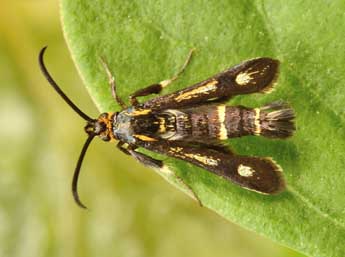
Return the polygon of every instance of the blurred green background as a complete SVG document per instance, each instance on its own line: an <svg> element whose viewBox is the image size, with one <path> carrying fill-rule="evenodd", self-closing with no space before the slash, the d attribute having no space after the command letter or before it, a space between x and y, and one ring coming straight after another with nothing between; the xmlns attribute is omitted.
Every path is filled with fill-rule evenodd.
<svg viewBox="0 0 345 257"><path fill-rule="evenodd" d="M200 208L198 204L171 186L151 170L144 168L133 160L116 150L113 144L104 144L97 139L91 146L85 159L80 182L80 193L83 200L91 210L85 211L77 207L72 198L70 187L73 169L86 136L83 131L84 122L64 103L48 85L39 71L37 57L40 48L49 44L46 60L48 68L66 93L87 113L96 117L98 113L85 90L71 59L61 31L58 1L29 0L15 1L3 1L0 10L0 120L1 168L0 191L0 256L65 256L124 256L128 257L151 256L186 256L193 257L220 256L253 257L270 256L281 257L304 256L239 227L224 220L205 208Z"/></svg>

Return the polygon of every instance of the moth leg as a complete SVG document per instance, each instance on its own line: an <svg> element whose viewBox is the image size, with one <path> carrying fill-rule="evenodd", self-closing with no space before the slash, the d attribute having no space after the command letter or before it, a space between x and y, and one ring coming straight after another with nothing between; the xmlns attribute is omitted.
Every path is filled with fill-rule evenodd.
<svg viewBox="0 0 345 257"><path fill-rule="evenodd" d="M153 84L149 86L142 89L140 89L136 91L129 97L130 99L131 104L135 106L139 104L138 100L136 99L137 97L146 96L152 94L159 94L162 90L164 88L171 84L173 81L177 80L179 76L183 73L190 62L191 59L194 51L195 51L194 47L193 49L191 49L183 65L177 73L171 78L162 81L156 84Z"/></svg>
<svg viewBox="0 0 345 257"><path fill-rule="evenodd" d="M159 84L163 88L164 88L169 85L174 81L178 79L180 75L184 72L191 60L193 54L195 50L195 48L192 48L189 52L187 57L184 63L180 69L172 78L161 81Z"/></svg>
<svg viewBox="0 0 345 257"><path fill-rule="evenodd" d="M161 169L163 166L163 162L160 160L155 159L149 156L131 149L129 148L130 149L126 149L130 154L131 156L144 165L151 168L157 169Z"/></svg>
<svg viewBox="0 0 345 257"><path fill-rule="evenodd" d="M123 148L123 149L128 152L131 156L144 165L150 168L156 169L160 172L166 173L167 168L164 164L163 161L155 159L149 156L142 153L135 151L130 145L127 150ZM184 182L184 180L173 171L169 169L170 175L173 175L175 179L189 191L193 197L199 204L201 206L203 206L202 203L197 195L193 190L188 184ZM124 150L119 149L122 151Z"/></svg>
<svg viewBox="0 0 345 257"><path fill-rule="evenodd" d="M111 72L109 67L104 57L100 57L100 61L106 73L108 78L108 82L111 88L112 96L114 99L121 107L123 109L127 108L126 104L123 101L118 95L116 91L116 83L115 78Z"/></svg>
<svg viewBox="0 0 345 257"><path fill-rule="evenodd" d="M213 104L215 103L220 104L228 102L231 98L232 97L226 96L224 97L212 99L207 101L208 104Z"/></svg>
<svg viewBox="0 0 345 257"><path fill-rule="evenodd" d="M123 147L123 146L125 143L121 141L120 140L116 146L120 151L127 155L131 155L131 154L127 148Z"/></svg>
<svg viewBox="0 0 345 257"><path fill-rule="evenodd" d="M197 201L201 208L202 206L203 208L203 205L200 199L191 187L192 186L190 186L186 183L185 183L183 179L174 172L174 175L177 180L183 185L184 185L187 190L192 194L194 199Z"/></svg>

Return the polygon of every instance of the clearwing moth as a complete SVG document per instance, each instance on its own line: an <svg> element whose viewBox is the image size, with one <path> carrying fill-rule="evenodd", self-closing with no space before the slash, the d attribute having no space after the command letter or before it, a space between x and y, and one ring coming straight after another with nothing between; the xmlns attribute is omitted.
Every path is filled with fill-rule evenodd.
<svg viewBox="0 0 345 257"><path fill-rule="evenodd" d="M96 135L106 142L118 141L117 146L122 152L133 157L138 161L147 166L158 169L164 169L164 162L137 151L139 147L158 153L189 162L233 182L241 187L265 194L276 194L284 190L285 184L280 166L269 157L254 157L237 155L228 148L222 145L221 141L230 138L251 135L282 139L290 137L295 132L294 117L294 112L288 105L282 102L274 102L259 108L249 108L242 106L229 106L224 103L234 96L255 93L267 93L272 90L279 73L279 60L263 57L245 61L206 80L181 90L165 95L154 98L143 103L139 103L137 97L160 93L163 88L174 82L185 69L191 58L193 49L189 54L187 59L181 69L174 77L149 86L135 92L129 97L131 105L127 106L116 92L115 80L105 60L101 58L101 63L106 72L114 99L123 109L119 112L109 112L103 113L96 119L91 118L79 109L63 92L46 69L43 58L46 46L39 53L39 64L43 74L50 84L72 109L87 122L84 129L88 136L80 154L74 173L72 184L72 190L75 201L81 207L86 208L79 198L77 187L78 179L82 162L88 147ZM186 184L200 204L202 204L192 189ZM186 183L175 174L184 184Z"/></svg>

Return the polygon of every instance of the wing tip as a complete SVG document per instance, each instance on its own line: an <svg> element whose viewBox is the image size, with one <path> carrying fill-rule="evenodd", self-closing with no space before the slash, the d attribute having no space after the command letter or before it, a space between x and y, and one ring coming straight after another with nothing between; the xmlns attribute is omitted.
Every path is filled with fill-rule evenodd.
<svg viewBox="0 0 345 257"><path fill-rule="evenodd" d="M236 85L241 92L250 93L262 93L267 94L273 91L279 76L280 60L274 59L267 57L258 57L243 62L237 66L233 68L234 73L233 74Z"/></svg>
<svg viewBox="0 0 345 257"><path fill-rule="evenodd" d="M283 175L282 169L272 158L268 157L242 157L237 160L236 168L237 174L232 177L234 182L242 187L255 192L267 195L276 195L284 191L286 187L285 182Z"/></svg>
<svg viewBox="0 0 345 257"><path fill-rule="evenodd" d="M286 185L285 180L283 174L283 170L281 167L273 158L269 157L265 157L264 159L265 159L271 163L273 168L273 171L277 176L278 183L276 184L276 188L270 192L268 194L275 195L282 193L286 188Z"/></svg>

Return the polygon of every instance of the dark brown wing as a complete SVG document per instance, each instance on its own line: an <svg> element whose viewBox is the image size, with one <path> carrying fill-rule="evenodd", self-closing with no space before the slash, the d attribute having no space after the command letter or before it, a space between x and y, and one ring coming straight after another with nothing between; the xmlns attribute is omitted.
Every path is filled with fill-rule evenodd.
<svg viewBox="0 0 345 257"><path fill-rule="evenodd" d="M142 104L142 107L154 110L160 110L172 108L176 108L203 103L210 100L227 99L235 95L255 93L260 92L262 93L269 92L272 88L279 72L279 61L269 58L259 58L255 59L249 60L240 64L199 83L182 90L152 99Z"/></svg>
<svg viewBox="0 0 345 257"><path fill-rule="evenodd" d="M189 144L179 141L169 142L171 141L158 141L154 142L138 142L139 145L149 150L176 158L186 161L203 168L213 173L223 177L242 187L262 193L267 194L276 194L284 190L285 186L284 180L282 175L281 168L270 158L253 157L236 155L227 148L220 146L196 144Z"/></svg>

